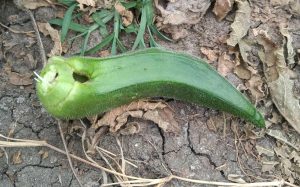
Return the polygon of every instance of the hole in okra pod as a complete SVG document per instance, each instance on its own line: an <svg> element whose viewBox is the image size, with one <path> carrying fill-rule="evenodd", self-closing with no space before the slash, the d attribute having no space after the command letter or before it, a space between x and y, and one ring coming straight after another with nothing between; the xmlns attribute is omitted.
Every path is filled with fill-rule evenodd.
<svg viewBox="0 0 300 187"><path fill-rule="evenodd" d="M74 72L73 73L73 79L78 82L83 83L87 82L89 79L89 77L85 75Z"/></svg>

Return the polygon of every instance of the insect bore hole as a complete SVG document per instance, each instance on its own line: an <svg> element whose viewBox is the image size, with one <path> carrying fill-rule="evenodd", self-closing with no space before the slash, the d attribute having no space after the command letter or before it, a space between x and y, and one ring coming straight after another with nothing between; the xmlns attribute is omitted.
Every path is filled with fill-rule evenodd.
<svg viewBox="0 0 300 187"><path fill-rule="evenodd" d="M78 82L83 83L87 82L89 79L89 77L85 75L80 74L75 72L73 72L73 79Z"/></svg>

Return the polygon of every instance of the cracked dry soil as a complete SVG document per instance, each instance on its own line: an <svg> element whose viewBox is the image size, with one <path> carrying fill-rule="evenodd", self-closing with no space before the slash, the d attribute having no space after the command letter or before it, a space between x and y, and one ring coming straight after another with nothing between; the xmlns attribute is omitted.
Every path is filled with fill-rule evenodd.
<svg viewBox="0 0 300 187"><path fill-rule="evenodd" d="M223 117L224 113L172 100L167 103L174 109L177 119L181 127L181 132L177 134L167 133L158 128L156 124L148 121L137 121L141 127L141 133L128 136L121 136L125 158L135 163L139 168L127 167L127 174L143 177L152 178L164 177L173 174L189 178L218 181L226 181L229 174L243 175L237 159L237 151L235 145L234 134L231 130L229 125L224 129L223 123L215 124L214 130L209 128L209 118L219 116ZM11 32L0 26L1 41L0 60L0 133L9 137L38 140L45 140L49 143L63 149L62 143L55 120L42 108L36 96L34 83L26 86L20 86L11 84L9 79L10 71L22 74L29 73L40 70L42 66L35 38ZM0 186L6 187L15 186L79 186L69 167L66 156L42 147L28 148L9 148L0 151ZM200 46L217 46L217 35L225 35L229 30L230 23L225 21L222 25L217 22L211 13L207 13L200 23L188 28L189 34L186 39L179 41L175 44L161 42L166 47L177 50L185 51L200 56ZM12 1L0 1L0 22L16 30L29 31L33 30L29 16L24 12L16 8ZM76 171L85 186L101 186L101 171L73 160ZM246 172L251 171L252 175L262 176L259 163L254 156L245 154L241 149L239 153L240 162ZM74 133L66 135L68 146L71 153L84 157L81 148L81 138ZM113 135L107 134L101 138L101 146L114 153L119 153L118 146ZM48 20L54 16L53 8L40 8L33 11L37 21ZM195 184L190 184L174 180L164 186L200 186ZM49 37L41 36L47 53L51 50L52 42ZM228 115L224 115L228 124L235 122L239 123L238 128L243 128L244 123ZM265 139L263 144L270 145L274 144L272 139ZM236 79L234 74L227 76L234 84ZM203 31L209 30L219 32L204 35ZM112 176L108 176L111 183L115 180ZM220 49L226 46L219 46Z"/></svg>

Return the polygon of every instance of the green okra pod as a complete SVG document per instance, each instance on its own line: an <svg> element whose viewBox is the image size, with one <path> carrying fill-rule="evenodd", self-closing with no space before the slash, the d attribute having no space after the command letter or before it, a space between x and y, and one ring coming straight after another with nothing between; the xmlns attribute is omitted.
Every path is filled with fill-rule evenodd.
<svg viewBox="0 0 300 187"><path fill-rule="evenodd" d="M40 78L37 84L37 91L39 99L48 112L57 118L72 119L80 118L105 112L111 109L131 102L138 99L149 98L157 96L171 98L201 105L207 107L222 110L242 118L260 127L264 127L264 118L248 100L235 88L204 61L198 58L185 54L172 52L155 48L152 48L144 50L106 58L98 58L76 57L65 58L61 57L51 57L46 67L41 71Z"/></svg>

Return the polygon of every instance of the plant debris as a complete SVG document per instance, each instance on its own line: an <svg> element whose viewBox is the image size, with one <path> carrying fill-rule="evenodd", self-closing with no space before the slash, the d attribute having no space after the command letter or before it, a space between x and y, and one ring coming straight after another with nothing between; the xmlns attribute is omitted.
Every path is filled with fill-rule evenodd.
<svg viewBox="0 0 300 187"><path fill-rule="evenodd" d="M99 120L94 124L93 128L98 128L102 126L109 126L111 132L116 132L122 128L126 125L129 116L135 118L139 118L152 121L155 123L166 132L171 132L178 133L180 128L174 117L172 110L165 104L161 102L137 101L130 104L122 106L112 110L108 112Z"/></svg>
<svg viewBox="0 0 300 187"><path fill-rule="evenodd" d="M216 0L213 10L213 12L216 16L218 20L219 21L223 20L226 16L232 9L234 1L235 0Z"/></svg>
<svg viewBox="0 0 300 187"><path fill-rule="evenodd" d="M17 6L22 7L24 7L28 9L36 9L40 7L45 7L49 6L54 3L50 0L37 0L39 1L35 0L18 0L14 2L19 5Z"/></svg>
<svg viewBox="0 0 300 187"><path fill-rule="evenodd" d="M234 67L234 63L231 59L231 58L228 54L224 53L219 57L218 62L218 67L217 69L220 74L225 77L228 73L232 72L232 71Z"/></svg>
<svg viewBox="0 0 300 187"><path fill-rule="evenodd" d="M61 55L62 53L62 47L59 32L55 29L48 23L44 23L38 22L37 24L40 31L41 32L46 36L50 35L50 36L54 43L53 47L48 55L50 57L56 55Z"/></svg>
<svg viewBox="0 0 300 187"><path fill-rule="evenodd" d="M294 96L293 91L295 83L295 73L287 67L288 62L289 61L285 59L283 47L278 46L273 42L265 31L260 31L260 37L258 37L258 42L264 47L265 53L261 53L260 58L265 63L265 67L264 72L267 79L267 82L272 99L274 103L280 112L294 129L300 134L300 106L299 99ZM287 59L292 59L288 57Z"/></svg>
<svg viewBox="0 0 300 187"><path fill-rule="evenodd" d="M227 44L231 46L234 46L239 43L239 42L247 33L250 27L250 23L251 9L249 4L248 1L236 0L235 1L238 6L238 10L236 13L236 15L234 21L231 25L232 31L230 34L230 36L227 40Z"/></svg>
<svg viewBox="0 0 300 187"><path fill-rule="evenodd" d="M115 6L116 11L122 16L122 22L125 27L129 26L132 23L133 19L133 15L131 11L127 10L126 9L121 3L116 3Z"/></svg>
<svg viewBox="0 0 300 187"><path fill-rule="evenodd" d="M22 161L21 151L20 150L16 152L15 152L12 157L12 163L15 165L20 164L24 161Z"/></svg>

